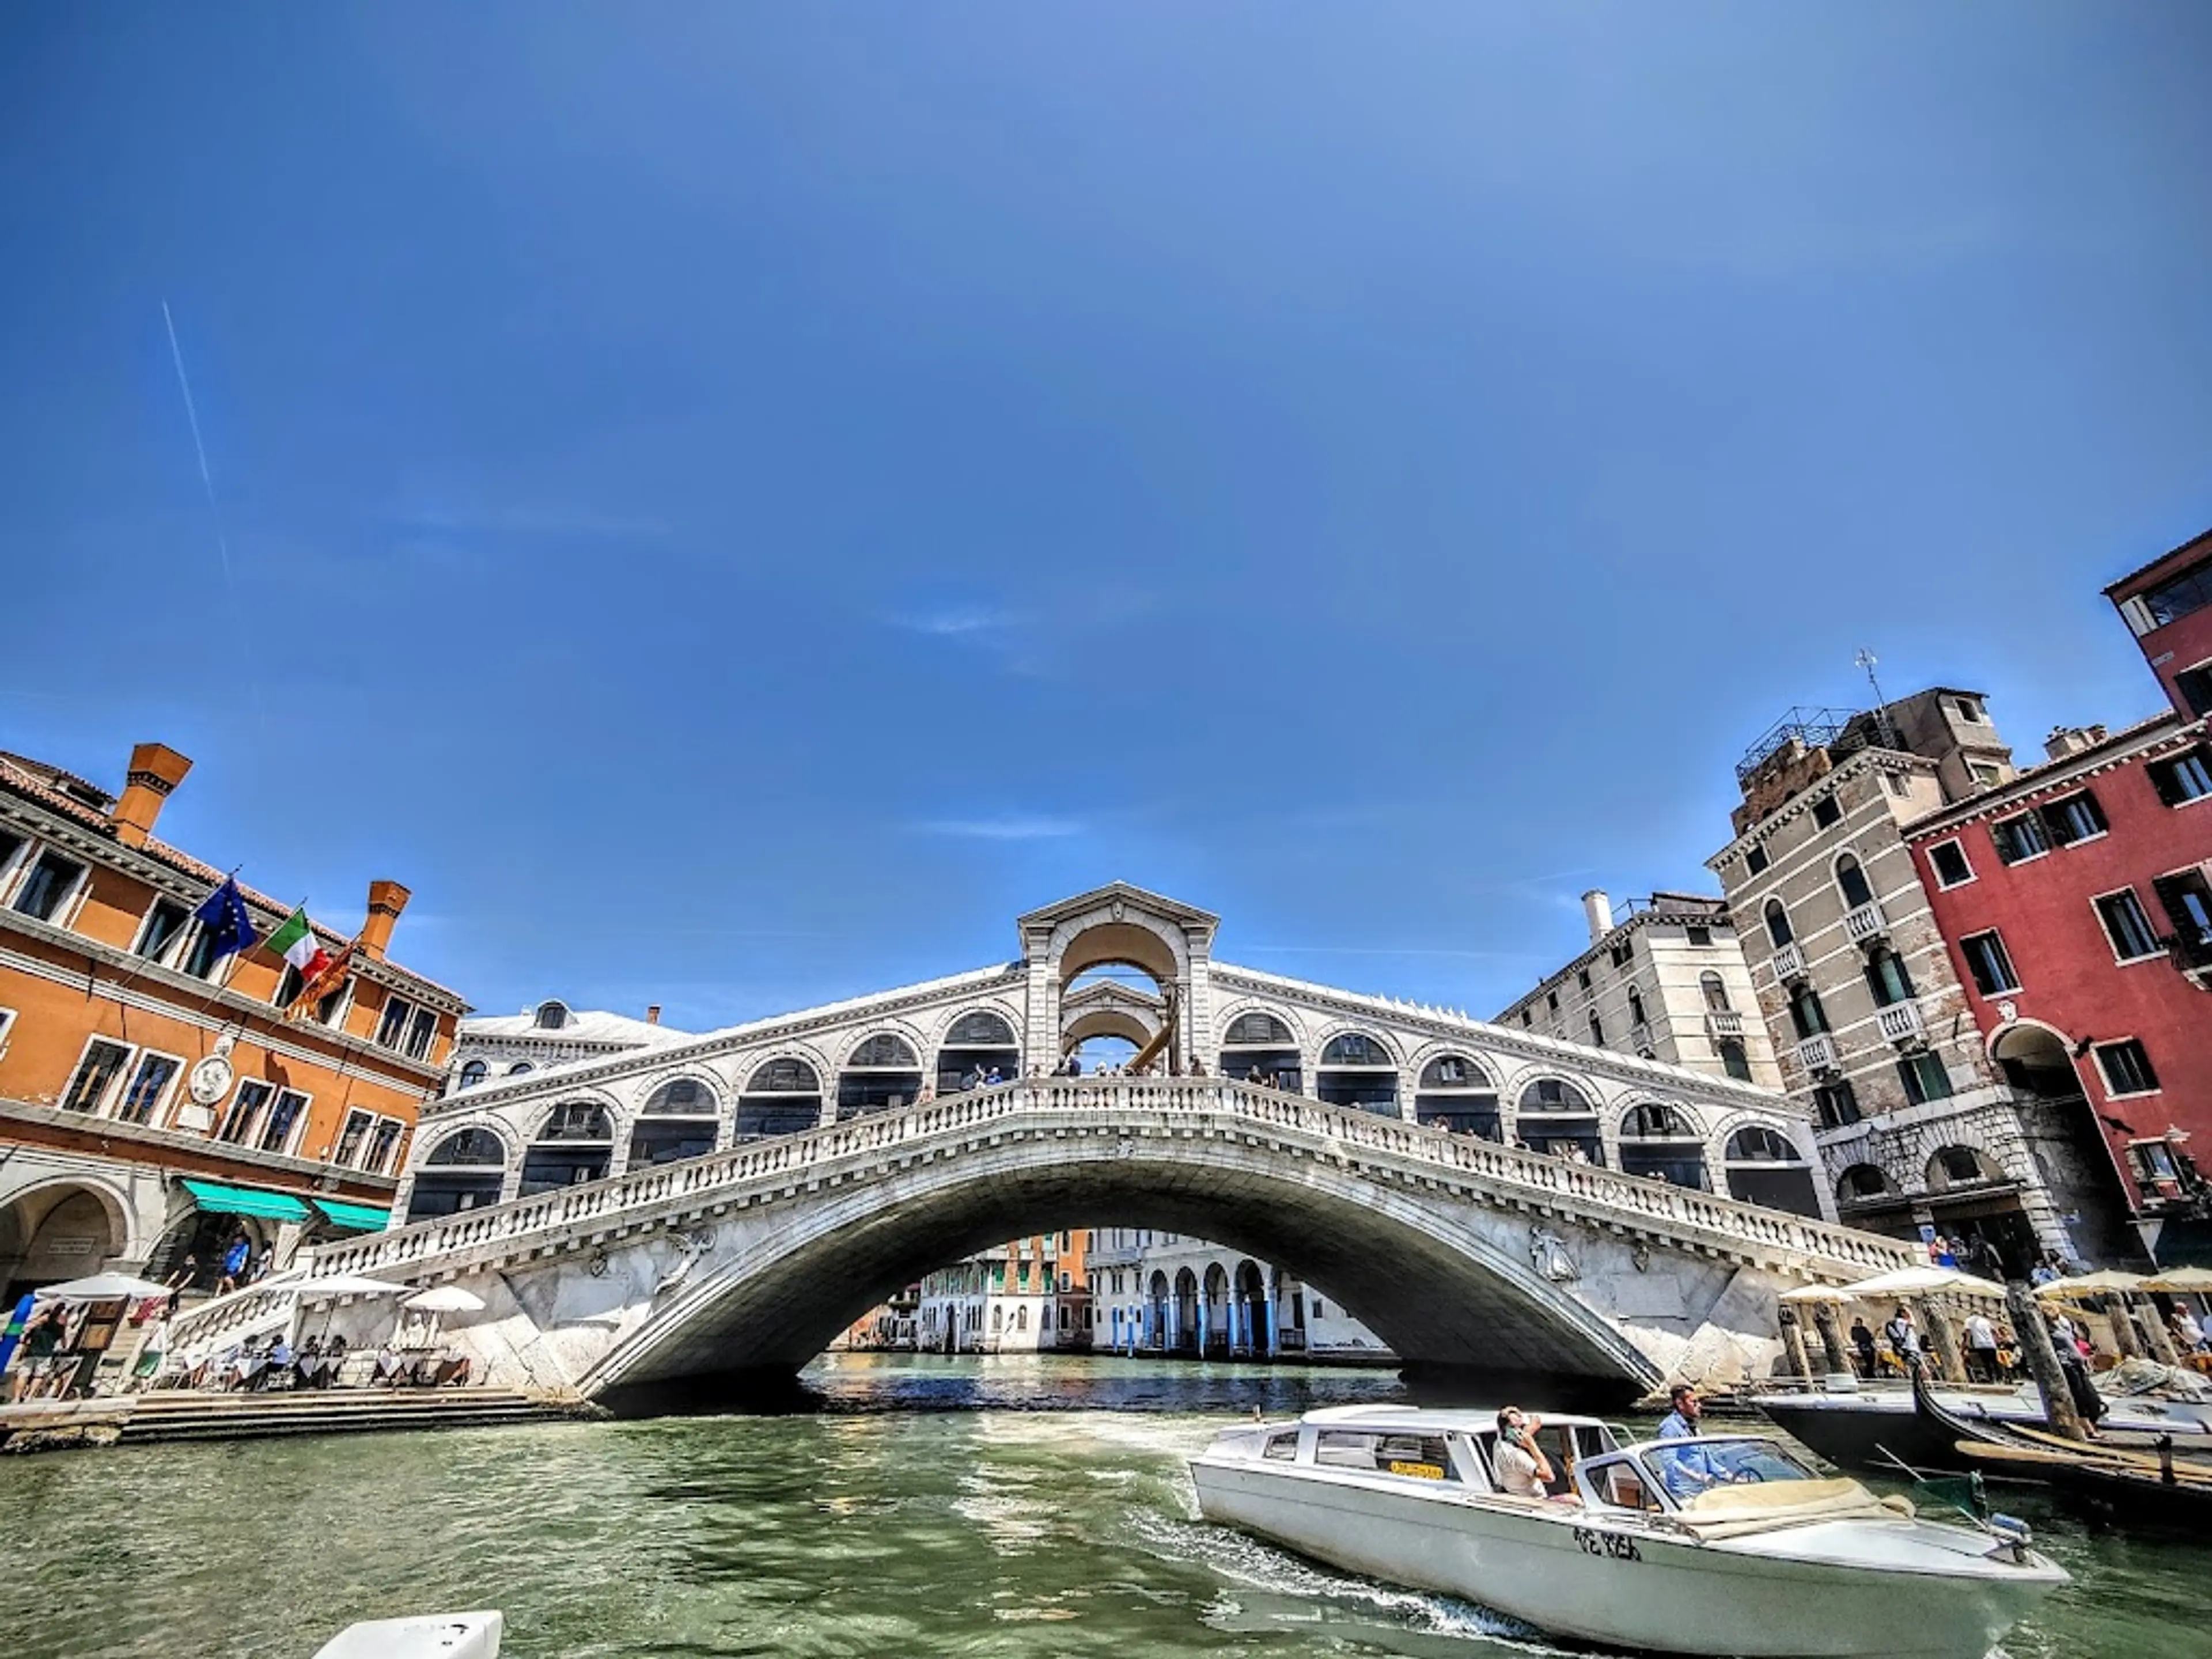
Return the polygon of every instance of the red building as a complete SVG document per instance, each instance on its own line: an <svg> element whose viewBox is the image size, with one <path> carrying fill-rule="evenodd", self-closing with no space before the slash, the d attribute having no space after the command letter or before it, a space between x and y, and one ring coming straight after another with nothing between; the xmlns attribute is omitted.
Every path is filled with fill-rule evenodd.
<svg viewBox="0 0 2212 1659"><path fill-rule="evenodd" d="M2212 714L2212 531L2207 531L2105 590L2130 628L2176 710L2186 718L2199 719Z"/></svg>
<svg viewBox="0 0 2212 1659"><path fill-rule="evenodd" d="M2212 751L2204 721L2164 714L2112 735L2100 727L2053 733L2047 763L1909 825L1905 834L1972 1012L1993 1058L2013 1082L2060 1114L2089 1114L2112 1156L2112 1202L2124 1205L2149 1255L2162 1265L2212 1265L2212 1194L2191 1157L2212 1147Z"/></svg>

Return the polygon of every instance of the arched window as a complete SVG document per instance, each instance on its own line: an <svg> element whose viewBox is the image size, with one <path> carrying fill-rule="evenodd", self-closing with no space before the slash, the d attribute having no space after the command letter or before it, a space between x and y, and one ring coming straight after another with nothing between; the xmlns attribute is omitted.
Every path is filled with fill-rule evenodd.
<svg viewBox="0 0 2212 1659"><path fill-rule="evenodd" d="M1709 969L1700 974L1699 984L1705 1007L1712 1012L1730 1012L1731 1005L1724 981L1718 972Z"/></svg>
<svg viewBox="0 0 2212 1659"><path fill-rule="evenodd" d="M526 1197L605 1177L612 1158L612 1121L604 1107L587 1102L556 1105L524 1158L520 1195Z"/></svg>
<svg viewBox="0 0 2212 1659"><path fill-rule="evenodd" d="M1620 1134L1620 1166L1625 1172L1696 1190L1710 1190L1702 1134L1691 1117L1678 1106L1659 1102L1644 1102L1631 1107L1622 1116Z"/></svg>
<svg viewBox="0 0 2212 1659"><path fill-rule="evenodd" d="M1751 1125L1737 1130L1729 1138L1726 1149L1727 1178L1729 1194L1737 1200L1815 1218L1821 1215L1814 1172L1793 1141L1777 1129L1766 1126Z"/></svg>
<svg viewBox="0 0 2212 1659"><path fill-rule="evenodd" d="M1324 1046L1316 1075L1316 1096L1326 1103L1390 1116L1397 1115L1398 1075L1395 1056L1378 1037L1358 1031L1338 1034Z"/></svg>
<svg viewBox="0 0 2212 1659"><path fill-rule="evenodd" d="M1771 943L1777 949L1792 943L1794 936L1786 909L1778 899L1770 899L1765 908L1765 921Z"/></svg>
<svg viewBox="0 0 2212 1659"><path fill-rule="evenodd" d="M937 1054L936 1088L941 1096L988 1085L994 1076L1000 1081L1011 1081L1020 1075L1021 1054L1010 1024L996 1013L978 1011L956 1020Z"/></svg>
<svg viewBox="0 0 2212 1659"><path fill-rule="evenodd" d="M507 1152L501 1139L488 1128L465 1128L447 1135L433 1147L416 1176L404 1219L412 1222L450 1215L499 1200Z"/></svg>
<svg viewBox="0 0 2212 1659"><path fill-rule="evenodd" d="M1869 883L1858 860L1851 854L1844 853L1835 862L1835 878L1846 908L1854 909L1871 902L1873 896Z"/></svg>
<svg viewBox="0 0 2212 1659"><path fill-rule="evenodd" d="M1594 1046L1604 1047L1605 1036L1602 1021L1597 1011L1594 1008L1588 1012L1587 1021L1590 1041Z"/></svg>
<svg viewBox="0 0 2212 1659"><path fill-rule="evenodd" d="M1516 1128L1519 1140L1531 1150L1573 1161L1603 1165L1606 1158L1595 1107L1577 1085L1559 1079L1538 1079L1526 1086L1521 1095Z"/></svg>
<svg viewBox="0 0 2212 1659"><path fill-rule="evenodd" d="M482 1060L471 1060L463 1066L459 1073L459 1088L466 1089L483 1083L489 1076L489 1065Z"/></svg>
<svg viewBox="0 0 2212 1659"><path fill-rule="evenodd" d="M838 1079L836 1116L839 1121L879 1110L897 1109L913 1103L921 1092L921 1077L919 1060L912 1047L895 1033L884 1032L870 1036L854 1050Z"/></svg>
<svg viewBox="0 0 2212 1659"><path fill-rule="evenodd" d="M1648 1024L1645 1008L1638 988L1632 986L1627 990L1627 1001L1632 1027L1641 1027Z"/></svg>
<svg viewBox="0 0 2212 1659"><path fill-rule="evenodd" d="M534 1069L531 1062L525 1060L515 1062L507 1068L506 1075L509 1077L520 1076L530 1073Z"/></svg>
<svg viewBox="0 0 2212 1659"><path fill-rule="evenodd" d="M742 1140L805 1131L815 1127L821 1116L821 1087L817 1074L810 1064L795 1057L769 1060L757 1067L746 1082L738 1099L735 1124L736 1137Z"/></svg>
<svg viewBox="0 0 2212 1659"><path fill-rule="evenodd" d="M1474 1060L1458 1054L1444 1054L1430 1060L1420 1073L1415 1100L1415 1117L1419 1123L1453 1133L1474 1134L1495 1142L1503 1139L1498 1097L1488 1075Z"/></svg>
<svg viewBox="0 0 2212 1659"><path fill-rule="evenodd" d="M634 1169L706 1155L714 1150L719 1125L718 1103L713 1091L696 1078L676 1078L660 1084L647 1098L632 1133L628 1165Z"/></svg>
<svg viewBox="0 0 2212 1659"><path fill-rule="evenodd" d="M1295 1093L1303 1088L1303 1060L1291 1028L1281 1019L1266 1012L1249 1012L1230 1022L1218 1057L1218 1068L1223 1076L1264 1083Z"/></svg>
<svg viewBox="0 0 2212 1659"><path fill-rule="evenodd" d="M1914 995L1914 990L1903 959L1893 951L1886 946L1877 946L1869 955L1863 972L1876 1005L1885 1006L1907 1000Z"/></svg>
<svg viewBox="0 0 2212 1659"><path fill-rule="evenodd" d="M557 1030L564 1028L569 1020L569 1010L559 1000L548 1000L539 1005L535 1013L535 1025L539 1029Z"/></svg>
<svg viewBox="0 0 2212 1659"><path fill-rule="evenodd" d="M1802 1040L1830 1030L1820 999L1809 984L1800 983L1791 991L1790 1000L1790 1012L1798 1037Z"/></svg>
<svg viewBox="0 0 2212 1659"><path fill-rule="evenodd" d="M1847 1203L1879 1198L1894 1190L1886 1173L1875 1164L1857 1164L1847 1167L1838 1181L1838 1194L1839 1201Z"/></svg>
<svg viewBox="0 0 2212 1659"><path fill-rule="evenodd" d="M1929 1161L1927 1170L1928 1184L1937 1190L1956 1186L2003 1181L2003 1174L1978 1149L1955 1145L1941 1148Z"/></svg>

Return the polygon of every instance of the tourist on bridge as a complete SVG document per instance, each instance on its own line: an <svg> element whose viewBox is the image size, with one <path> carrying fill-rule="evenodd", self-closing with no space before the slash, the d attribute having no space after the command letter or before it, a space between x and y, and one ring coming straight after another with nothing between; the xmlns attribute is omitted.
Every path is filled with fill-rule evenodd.
<svg viewBox="0 0 2212 1659"><path fill-rule="evenodd" d="M217 1287L217 1295L228 1294L236 1290L244 1279L252 1255L251 1244L245 1231L241 1229L235 1233L222 1257L222 1271Z"/></svg>
<svg viewBox="0 0 2212 1659"><path fill-rule="evenodd" d="M1671 1411L1660 1425L1657 1437L1662 1440L1694 1438L1700 1433L1701 1404L1694 1386L1679 1382L1669 1390Z"/></svg>

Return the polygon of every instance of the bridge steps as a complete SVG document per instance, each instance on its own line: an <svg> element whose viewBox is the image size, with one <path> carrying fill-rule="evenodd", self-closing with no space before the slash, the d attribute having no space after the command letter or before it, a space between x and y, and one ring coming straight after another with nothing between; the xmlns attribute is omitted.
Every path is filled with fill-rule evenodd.
<svg viewBox="0 0 2212 1659"><path fill-rule="evenodd" d="M351 1390L264 1395L214 1395L180 1390L10 1408L0 1416L0 1443L24 1435L82 1438L71 1431L113 1429L93 1437L93 1443L143 1444L499 1425L602 1414L578 1400L513 1389L471 1387L436 1390Z"/></svg>

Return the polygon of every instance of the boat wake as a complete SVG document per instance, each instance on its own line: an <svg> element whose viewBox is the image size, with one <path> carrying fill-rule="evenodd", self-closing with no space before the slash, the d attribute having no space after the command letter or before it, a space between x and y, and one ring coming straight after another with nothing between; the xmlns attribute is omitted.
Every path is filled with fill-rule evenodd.
<svg viewBox="0 0 2212 1659"><path fill-rule="evenodd" d="M1400 1589L1332 1571L1241 1532L1142 1509L1129 1512L1133 1541L1158 1556L1205 1568L1231 1584L1204 1613L1207 1624L1228 1632L1279 1631L1285 1625L1346 1622L1361 1625L1364 1638L1382 1645L1425 1653L1454 1650L1446 1644L1476 1640L1502 1650L1565 1658L1565 1650L1548 1644L1530 1627L1480 1606L1439 1595ZM1392 1642L1389 1632L1431 1640Z"/></svg>

